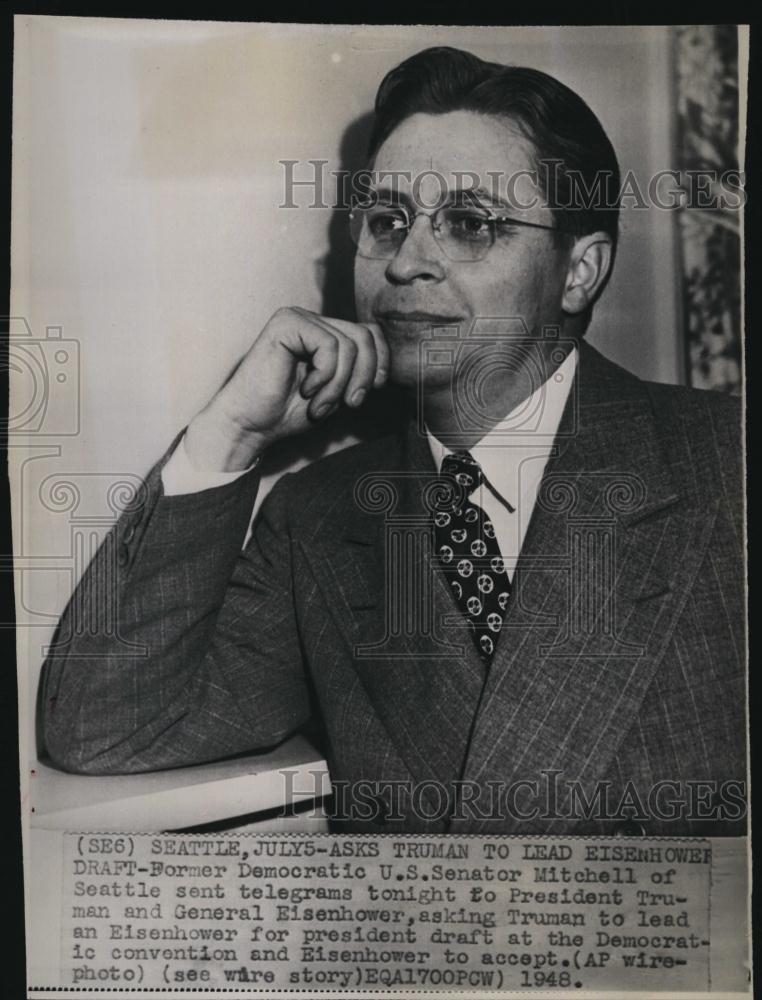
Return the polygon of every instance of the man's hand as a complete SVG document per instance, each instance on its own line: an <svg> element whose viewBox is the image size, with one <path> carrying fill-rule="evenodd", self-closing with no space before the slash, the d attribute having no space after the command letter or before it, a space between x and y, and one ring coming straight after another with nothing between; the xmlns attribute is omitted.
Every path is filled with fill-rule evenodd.
<svg viewBox="0 0 762 1000"><path fill-rule="evenodd" d="M389 350L382 332L376 324L360 324L324 317L300 308L282 308L272 316L230 378L209 403L191 422L186 433L185 447L192 462L200 468L232 471L248 467L261 452L276 440L301 433L328 417L343 403L351 407L360 407L370 388L384 385L389 369Z"/></svg>

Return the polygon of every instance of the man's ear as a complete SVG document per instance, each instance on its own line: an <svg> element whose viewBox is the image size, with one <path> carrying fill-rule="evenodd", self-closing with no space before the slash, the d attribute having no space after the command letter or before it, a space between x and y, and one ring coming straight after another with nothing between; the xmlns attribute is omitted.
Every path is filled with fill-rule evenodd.
<svg viewBox="0 0 762 1000"><path fill-rule="evenodd" d="M577 238L571 251L562 303L563 310L572 315L580 313L592 304L607 278L611 267L613 255L613 246L611 237L606 232L596 232Z"/></svg>

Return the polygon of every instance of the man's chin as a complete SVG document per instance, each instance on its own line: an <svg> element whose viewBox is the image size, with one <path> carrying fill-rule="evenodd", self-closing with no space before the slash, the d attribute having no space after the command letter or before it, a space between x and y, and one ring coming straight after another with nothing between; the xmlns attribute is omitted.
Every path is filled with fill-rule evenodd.
<svg viewBox="0 0 762 1000"><path fill-rule="evenodd" d="M426 389L444 388L450 385L452 380L452 368L446 365L438 366L432 365L417 348L409 350L392 350L389 383L408 390L414 390L419 387Z"/></svg>

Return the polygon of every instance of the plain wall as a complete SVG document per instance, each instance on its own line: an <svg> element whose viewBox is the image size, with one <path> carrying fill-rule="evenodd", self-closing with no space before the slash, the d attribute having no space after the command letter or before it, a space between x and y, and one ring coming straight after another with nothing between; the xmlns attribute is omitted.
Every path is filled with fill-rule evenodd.
<svg viewBox="0 0 762 1000"><path fill-rule="evenodd" d="M579 92L597 113L617 149L623 172L631 168L640 180L672 165L672 82L669 28L560 28L312 27L36 17L18 17L14 85L12 313L31 325L30 350L50 376L48 412L35 434L11 434L22 716L29 720L44 646L89 554L87 539L102 535L116 514L105 500L110 485L143 475L215 389L276 307L287 304L323 309L331 215L324 210L283 210L283 160L326 159L334 170L358 134L345 129L371 109L376 86L388 69L420 48L443 43L466 48L487 59L529 65L550 72ZM589 339L610 357L643 376L669 382L682 380L674 216L661 211L624 211L621 244L614 277L596 310ZM11 417L39 390L18 351ZM335 282L328 288L331 311L351 309L347 287ZM48 327L60 328L64 353L51 344ZM338 432L331 447L348 439Z"/></svg>

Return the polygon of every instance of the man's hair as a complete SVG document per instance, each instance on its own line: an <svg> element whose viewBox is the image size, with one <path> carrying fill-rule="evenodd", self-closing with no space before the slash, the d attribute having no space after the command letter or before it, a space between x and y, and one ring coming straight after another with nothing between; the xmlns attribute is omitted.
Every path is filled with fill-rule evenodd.
<svg viewBox="0 0 762 1000"><path fill-rule="evenodd" d="M620 174L614 149L597 117L576 93L550 75L534 69L487 62L466 51L448 47L434 47L419 52L390 71L379 86L375 104L375 121L369 148L371 161L386 138L406 119L417 113L437 114L465 110L509 119L533 145L539 184L564 241L564 233L576 237L598 231L609 233L616 248L618 229Z"/></svg>

